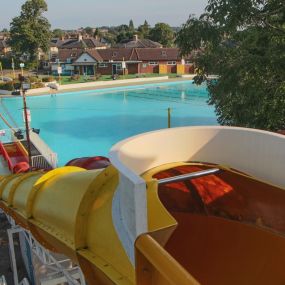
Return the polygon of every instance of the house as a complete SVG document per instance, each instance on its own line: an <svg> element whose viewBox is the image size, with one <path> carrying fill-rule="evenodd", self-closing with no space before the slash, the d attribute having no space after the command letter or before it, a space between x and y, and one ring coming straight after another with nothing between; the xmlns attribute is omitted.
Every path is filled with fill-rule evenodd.
<svg viewBox="0 0 285 285"><path fill-rule="evenodd" d="M138 35L134 35L133 39L129 40L122 41L122 42L114 46L114 47L121 48L160 48L164 47L159 43L148 39L140 39L139 40Z"/></svg>
<svg viewBox="0 0 285 285"><path fill-rule="evenodd" d="M82 53L95 50L103 50L107 48L107 46L96 39L91 37L84 38L79 34L77 38L68 39L61 42L58 47L58 51L57 55L52 56L50 60L51 72L57 74L58 68L60 66L62 70L62 74L67 75L73 74L75 73L79 73L83 74L84 72L82 68L78 67L78 71L72 64Z"/></svg>
<svg viewBox="0 0 285 285"><path fill-rule="evenodd" d="M103 75L126 74L134 74L157 73L163 74L172 73L194 73L194 68L190 56L185 58L180 57L179 48L109 48L111 49L88 50L81 50L77 55L72 58L70 54L64 56L69 58L71 60L69 64L72 70L80 74L93 75L95 72ZM70 68L66 66L66 70Z"/></svg>
<svg viewBox="0 0 285 285"><path fill-rule="evenodd" d="M81 34L80 35L79 33L78 38L69 39L65 41L60 45L60 49L102 49L106 49L107 47L106 45L102 43L98 40L92 37L83 38Z"/></svg>
<svg viewBox="0 0 285 285"><path fill-rule="evenodd" d="M8 43L8 39L4 37L5 38L0 39L0 55L4 55L5 56L10 53L11 53L12 50L11 49L10 45Z"/></svg>

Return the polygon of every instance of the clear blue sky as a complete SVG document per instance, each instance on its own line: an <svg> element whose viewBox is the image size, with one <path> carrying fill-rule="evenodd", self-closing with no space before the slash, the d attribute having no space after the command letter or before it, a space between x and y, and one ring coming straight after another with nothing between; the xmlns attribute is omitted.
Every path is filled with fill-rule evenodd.
<svg viewBox="0 0 285 285"><path fill-rule="evenodd" d="M128 23L130 19L133 19L135 26L142 24L146 18L152 26L157 22L166 22L173 26L179 26L188 19L189 14L193 14L200 15L206 6L207 0L99 0L46 0L49 10L46 16L49 20L53 28L73 29L81 27L91 26L93 27L106 25L106 26L123 24ZM1 13L0 20L0 31L4 28L8 28L12 18L19 15L21 6L26 0L13 0L7 1L1 0L1 4L0 9Z"/></svg>

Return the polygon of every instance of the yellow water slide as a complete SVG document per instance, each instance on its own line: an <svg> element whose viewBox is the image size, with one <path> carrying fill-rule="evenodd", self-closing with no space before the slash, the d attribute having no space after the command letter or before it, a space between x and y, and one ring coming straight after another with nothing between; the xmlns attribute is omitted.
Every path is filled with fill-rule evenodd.
<svg viewBox="0 0 285 285"><path fill-rule="evenodd" d="M160 203L155 192L148 197L151 201L149 210L154 219L149 218L151 234L142 235L137 240L136 265L132 264L121 242L113 224L112 215L112 203L119 178L118 172L112 165L104 170L86 170L81 168L68 166L47 172L34 172L23 174L4 176L0 178L0 207L22 227L31 232L34 237L47 249L64 254L81 267L88 284L179 284L194 284L198 284L161 246L165 243L176 225L175 221L168 213Z"/></svg>

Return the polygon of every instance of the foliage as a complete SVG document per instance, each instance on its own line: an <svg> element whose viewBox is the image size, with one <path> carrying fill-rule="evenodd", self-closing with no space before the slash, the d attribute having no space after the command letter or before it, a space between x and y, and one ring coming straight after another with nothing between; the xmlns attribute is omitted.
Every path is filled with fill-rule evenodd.
<svg viewBox="0 0 285 285"><path fill-rule="evenodd" d="M174 38L174 34L173 31L169 25L164 23L157 23L154 27L150 32L149 37L152 40L161 43L163 46L170 47L173 45Z"/></svg>
<svg viewBox="0 0 285 285"><path fill-rule="evenodd" d="M42 78L42 82L53 82L54 80L53 76L47 76L49 77L44 77Z"/></svg>
<svg viewBox="0 0 285 285"><path fill-rule="evenodd" d="M10 82L0 83L0 90L2 90L13 91L14 89L13 83L12 81L8 81Z"/></svg>
<svg viewBox="0 0 285 285"><path fill-rule="evenodd" d="M150 30L150 26L146 20L145 20L144 24L139 26L138 29L139 34L140 38L148 38L149 36Z"/></svg>
<svg viewBox="0 0 285 285"><path fill-rule="evenodd" d="M119 43L132 38L134 34L134 30L130 30L129 26L127 25L121 25L116 29L117 31L116 42Z"/></svg>
<svg viewBox="0 0 285 285"><path fill-rule="evenodd" d="M27 0L22 6L21 14L13 19L10 25L10 30L11 38L10 43L13 51L21 55L26 54L29 56L31 62L34 62L37 58L38 50L41 49L46 52L48 49L51 36L50 27L48 20L41 15L47 10L47 5L45 0Z"/></svg>
<svg viewBox="0 0 285 285"><path fill-rule="evenodd" d="M0 61L2 64L3 69L12 69L12 57L8 56L4 56L6 57L0 57ZM19 68L19 64L20 64L19 60L18 60L14 58L14 61L15 69L18 68Z"/></svg>
<svg viewBox="0 0 285 285"><path fill-rule="evenodd" d="M232 125L272 130L285 129L285 123L285 6L283 0L209 0L204 14L198 19L191 16L178 34L176 41L184 55L192 53L195 64L198 70L198 74L195 78L195 82L199 84L206 80L210 94L209 103L214 105L219 121L222 125ZM208 74L217 74L220 78L210 81L206 79Z"/></svg>
<svg viewBox="0 0 285 285"><path fill-rule="evenodd" d="M84 30L86 33L87 34L90 36L93 36L93 28L89 27L86 27Z"/></svg>
<svg viewBox="0 0 285 285"><path fill-rule="evenodd" d="M63 30L59 29L54 29L52 32L52 37L56 38L60 38L64 36L64 34L65 34Z"/></svg>
<svg viewBox="0 0 285 285"><path fill-rule="evenodd" d="M130 32L134 32L135 30L134 24L132 18L129 22L129 27L128 27Z"/></svg>

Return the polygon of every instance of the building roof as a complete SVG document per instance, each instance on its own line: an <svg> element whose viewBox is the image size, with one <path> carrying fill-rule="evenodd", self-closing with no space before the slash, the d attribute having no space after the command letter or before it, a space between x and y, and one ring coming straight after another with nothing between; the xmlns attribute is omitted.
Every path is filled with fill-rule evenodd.
<svg viewBox="0 0 285 285"><path fill-rule="evenodd" d="M106 49L98 50L98 52L103 60L104 61L111 61L109 60L117 61L121 61L126 60L124 61L130 60L130 59L132 55L133 49L123 48L109 48L111 49Z"/></svg>
<svg viewBox="0 0 285 285"><path fill-rule="evenodd" d="M132 59L135 59L145 61L152 61L150 60L157 61L164 61L177 60L181 59L178 48L159 48L161 49L153 48L136 48L135 50L134 48L134 52L132 55Z"/></svg>
<svg viewBox="0 0 285 285"><path fill-rule="evenodd" d="M65 62L68 60L66 59L71 59L71 61L75 60L76 59L83 53L84 49L70 50L72 49L59 49L58 54L58 58L60 62ZM56 61L56 59L53 59L53 61Z"/></svg>
<svg viewBox="0 0 285 285"><path fill-rule="evenodd" d="M115 46L115 47L122 48L161 48L163 47L160 43L152 41L153 40L145 39L132 39L134 40L129 40L126 42L122 42L116 45Z"/></svg>
<svg viewBox="0 0 285 285"><path fill-rule="evenodd" d="M86 53L88 54L97 61L100 62L104 61L103 60L102 56L100 55L99 50L87 50Z"/></svg>
<svg viewBox="0 0 285 285"><path fill-rule="evenodd" d="M65 42L59 38L52 38L50 42L50 47L59 47Z"/></svg>
<svg viewBox="0 0 285 285"><path fill-rule="evenodd" d="M65 41L61 44L60 48L75 48L79 49L83 48L89 48L89 49L101 47L105 47L107 46L94 38L84 38L82 39L69 39Z"/></svg>
<svg viewBox="0 0 285 285"><path fill-rule="evenodd" d="M182 60L178 48L163 48L159 49L155 48L120 48L98 49L82 49L84 48L74 50L70 49L59 49L58 57L60 62L66 62L67 59L71 59L72 62L77 59L85 52L97 61L99 62L106 61L104 62L115 61L144 61L177 61ZM187 60L191 58L190 56L186 56L185 59Z"/></svg>

